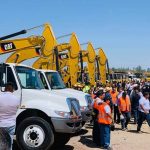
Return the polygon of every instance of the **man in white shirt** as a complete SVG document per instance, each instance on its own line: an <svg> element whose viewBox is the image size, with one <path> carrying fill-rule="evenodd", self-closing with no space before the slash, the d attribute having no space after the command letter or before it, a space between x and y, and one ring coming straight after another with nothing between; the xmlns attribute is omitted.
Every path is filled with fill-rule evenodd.
<svg viewBox="0 0 150 150"><path fill-rule="evenodd" d="M143 123L144 120L145 122L145 119L150 127L150 112L149 114L150 110L150 107L149 94L148 92L145 92L139 101L139 116L138 121L137 132L140 132L141 131L141 127Z"/></svg>
<svg viewBox="0 0 150 150"><path fill-rule="evenodd" d="M16 115L17 109L20 103L20 101L17 97L13 95L13 84L11 83L7 83L5 87L5 92L0 93L0 128L4 128L10 135L13 142L13 136L15 132L16 120Z"/></svg>

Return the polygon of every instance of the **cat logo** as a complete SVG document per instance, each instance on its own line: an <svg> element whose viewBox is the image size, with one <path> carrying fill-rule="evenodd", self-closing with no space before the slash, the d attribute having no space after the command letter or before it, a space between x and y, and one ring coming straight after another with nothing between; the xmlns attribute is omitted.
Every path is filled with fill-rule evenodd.
<svg viewBox="0 0 150 150"><path fill-rule="evenodd" d="M1 48L3 51L7 51L11 50L16 49L16 48L13 42L9 42L11 43L2 43L0 44Z"/></svg>

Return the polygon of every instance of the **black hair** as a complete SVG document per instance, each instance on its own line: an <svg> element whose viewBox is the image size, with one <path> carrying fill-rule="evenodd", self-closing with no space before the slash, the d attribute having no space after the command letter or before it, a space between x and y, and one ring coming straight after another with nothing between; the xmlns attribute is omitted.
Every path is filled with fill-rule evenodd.
<svg viewBox="0 0 150 150"><path fill-rule="evenodd" d="M14 84L11 82L7 82L5 85L5 87L12 86L12 88L14 88Z"/></svg>
<svg viewBox="0 0 150 150"><path fill-rule="evenodd" d="M102 90L100 90L96 92L96 97L102 96L104 93L104 91Z"/></svg>
<svg viewBox="0 0 150 150"><path fill-rule="evenodd" d="M143 94L144 98L146 96L150 94L148 92L144 92Z"/></svg>
<svg viewBox="0 0 150 150"><path fill-rule="evenodd" d="M127 93L125 90L122 94L122 96L125 100Z"/></svg>

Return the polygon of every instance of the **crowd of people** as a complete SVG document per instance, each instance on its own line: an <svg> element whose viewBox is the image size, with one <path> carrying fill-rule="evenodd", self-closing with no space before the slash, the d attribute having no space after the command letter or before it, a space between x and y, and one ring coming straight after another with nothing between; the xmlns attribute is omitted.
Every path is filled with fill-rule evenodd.
<svg viewBox="0 0 150 150"><path fill-rule="evenodd" d="M141 130L142 125L145 119L150 127L150 95L149 97L150 91L150 83L141 81L142 82L136 81L125 81L123 82L114 82L108 83L104 86L99 81L94 88L94 86L87 88L87 84L83 89L84 92L88 92L92 96L93 100L93 122L94 126L93 127L93 142L97 144L96 145L106 149L112 149L110 146L110 133L111 129L114 130L114 125L116 124L120 124L121 129L124 131L128 131L128 125L131 120L132 117L135 125L135 129L138 133L142 133Z"/></svg>
<svg viewBox="0 0 150 150"><path fill-rule="evenodd" d="M110 137L111 130L115 130L115 124L120 124L120 128L124 131L128 131L128 125L132 118L134 119L135 129L138 133L141 133L141 128L144 121L147 121L147 123L150 127L150 82L138 82L132 81L128 82L124 81L125 82L114 82L103 85L99 82L95 86L89 87L89 83L82 89L82 87L79 87L79 90L83 90L84 92L88 92L92 96L93 100L92 106L93 108L92 119L91 123L93 123L93 142L98 146L102 148L110 150L112 148L110 144ZM16 121L16 116L17 108L20 103L19 99L14 96L13 93L14 89L13 88L13 84L7 83L5 88L5 92L0 95L0 116L1 114L0 121L0 147L5 149L12 150L13 136L15 131Z"/></svg>

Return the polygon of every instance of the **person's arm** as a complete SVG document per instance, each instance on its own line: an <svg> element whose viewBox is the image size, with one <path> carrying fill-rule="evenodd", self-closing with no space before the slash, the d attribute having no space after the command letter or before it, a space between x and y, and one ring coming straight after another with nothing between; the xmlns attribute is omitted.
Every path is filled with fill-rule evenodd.
<svg viewBox="0 0 150 150"><path fill-rule="evenodd" d="M140 109L141 108L144 112L145 113L149 113L145 110L144 105L142 101L141 99L139 102Z"/></svg>
<svg viewBox="0 0 150 150"><path fill-rule="evenodd" d="M131 113L131 102L129 97L128 96L129 100L129 110Z"/></svg>
<svg viewBox="0 0 150 150"><path fill-rule="evenodd" d="M120 115L121 113L120 107L121 103L120 105L120 100L118 98L118 108Z"/></svg>
<svg viewBox="0 0 150 150"><path fill-rule="evenodd" d="M104 108L107 115L112 119L112 117L111 110L109 106L105 106L105 108Z"/></svg>
<svg viewBox="0 0 150 150"><path fill-rule="evenodd" d="M143 104L140 104L141 109L145 112L144 113L148 114L146 113L148 113L147 109L146 111Z"/></svg>

